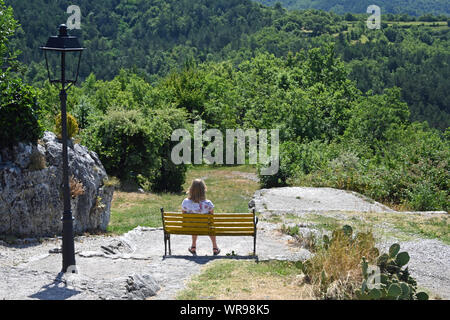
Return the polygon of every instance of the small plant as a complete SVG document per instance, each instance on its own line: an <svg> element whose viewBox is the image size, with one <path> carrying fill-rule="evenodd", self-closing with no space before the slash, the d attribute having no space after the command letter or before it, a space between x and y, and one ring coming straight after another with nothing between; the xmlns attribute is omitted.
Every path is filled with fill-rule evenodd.
<svg viewBox="0 0 450 320"><path fill-rule="evenodd" d="M233 249L231 253L227 253L226 256L237 256L237 255Z"/></svg>
<svg viewBox="0 0 450 320"><path fill-rule="evenodd" d="M95 205L95 209L98 210L104 210L102 209L106 208L106 203L105 205L102 201L102 198L99 196L97 196Z"/></svg>
<svg viewBox="0 0 450 320"><path fill-rule="evenodd" d="M82 183L77 179L73 176L72 175L69 179L69 183L71 195L72 198L74 199L79 196L84 194L85 193L85 189Z"/></svg>
<svg viewBox="0 0 450 320"><path fill-rule="evenodd" d="M416 292L417 288L417 282L409 275L408 267L404 268L410 260L408 252L400 252L400 244L394 244L389 248L389 253L385 253L379 256L376 263L380 273L376 275L376 270L369 271L369 264L364 257L362 260L362 271L364 279L361 288L355 292L359 300L366 300L428 300L428 295L423 292Z"/></svg>
<svg viewBox="0 0 450 320"><path fill-rule="evenodd" d="M318 248L316 253L313 257L302 264L302 271L306 276L305 280L314 285L317 291L316 295L326 299L351 299L355 298L355 290L361 282L363 278L360 265L362 257L366 257L373 262L379 254L378 249L375 248L375 240L371 232L361 232L354 235L353 229L347 225L339 229L333 231L331 238L326 235L323 236L323 243L322 247Z"/></svg>
<svg viewBox="0 0 450 320"><path fill-rule="evenodd" d="M103 181L103 185L106 187L114 187L116 189L120 188L120 186L121 184L119 179L115 177L111 176L109 177L104 179Z"/></svg>
<svg viewBox="0 0 450 320"><path fill-rule="evenodd" d="M39 151L35 150L31 153L30 158L30 163L28 167L28 169L32 171L36 171L41 170L46 168L46 160L45 156L40 153Z"/></svg>
<svg viewBox="0 0 450 320"><path fill-rule="evenodd" d="M150 192L152 188L152 184L149 178L148 178L141 174L138 174L137 176L137 180L139 185L144 191L149 192Z"/></svg>
<svg viewBox="0 0 450 320"><path fill-rule="evenodd" d="M78 124L75 118L75 117L68 113L67 114L67 129L68 139L71 139L78 134L79 130ZM62 140L62 131L61 118L61 114L60 114L55 117L55 132L58 138Z"/></svg>
<svg viewBox="0 0 450 320"><path fill-rule="evenodd" d="M316 236L313 232L309 232L305 235L303 235L300 231L300 226L298 225L292 226L294 227L287 226L283 224L281 227L281 232L289 235L293 237L298 244L307 249L314 252L317 248L317 241Z"/></svg>

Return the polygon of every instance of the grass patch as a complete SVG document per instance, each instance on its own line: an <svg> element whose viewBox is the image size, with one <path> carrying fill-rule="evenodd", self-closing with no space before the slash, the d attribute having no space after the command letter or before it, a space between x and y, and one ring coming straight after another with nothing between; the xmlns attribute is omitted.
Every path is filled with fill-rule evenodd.
<svg viewBox="0 0 450 320"><path fill-rule="evenodd" d="M392 223L400 230L407 233L417 235L425 238L432 239L437 239L445 243L450 245L449 220L449 215L445 214L428 216L411 214L408 214L408 218L403 219L397 215L389 218L393 220Z"/></svg>
<svg viewBox="0 0 450 320"><path fill-rule="evenodd" d="M400 213L389 213L391 212L380 213L346 212L337 214L332 213L324 214L308 214L300 216L289 214L285 215L283 219L279 218L275 221L270 217L266 220L276 223L283 222L306 223L312 223L314 229L331 231L346 224L351 226L360 230L370 230L381 240L388 240L409 241L418 238L436 239L441 241L446 244L450 244L449 221L450 216L447 214L435 214L431 215Z"/></svg>
<svg viewBox="0 0 450 320"><path fill-rule="evenodd" d="M244 175L252 174L256 175L256 169L251 166L242 166L216 167L203 166L193 167L188 170L186 178L186 182L183 186L184 190L188 189L193 179L198 178L203 178L208 188L207 197L215 204L215 212L248 212L248 202L259 187L259 183L249 179ZM160 209L162 206L167 211L181 211L181 202L186 196L185 192L178 194L163 193L159 194L149 193L142 194L133 192L126 192L116 191L113 197L110 222L107 231L116 234L122 234L127 232L138 226L155 227L162 227Z"/></svg>
<svg viewBox="0 0 450 320"><path fill-rule="evenodd" d="M177 299L186 300L205 300L210 299L237 300L294 300L315 299L311 285L304 284L302 274L299 263L283 261L267 261L263 262L226 260L217 260L204 268L201 274L195 277L188 283L187 288L178 294Z"/></svg>
<svg viewBox="0 0 450 320"><path fill-rule="evenodd" d="M361 262L363 257L367 258L369 263L373 263L380 253L375 247L375 238L371 232L360 232L353 236L352 231L348 226L341 229L336 229L333 233L332 238L328 238L327 242L323 244L313 257L303 264L303 270L307 276L307 280L311 283L316 291L316 296L326 299L355 299L355 290L362 282L363 278L361 268Z"/></svg>

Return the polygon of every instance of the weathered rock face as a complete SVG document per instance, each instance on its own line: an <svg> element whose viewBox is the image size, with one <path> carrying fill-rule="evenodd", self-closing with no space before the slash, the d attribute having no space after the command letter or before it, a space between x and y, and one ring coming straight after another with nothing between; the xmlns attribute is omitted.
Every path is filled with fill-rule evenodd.
<svg viewBox="0 0 450 320"><path fill-rule="evenodd" d="M63 197L62 186L62 144L52 132L45 132L43 139L36 147L31 144L20 144L11 151L1 149L0 160L0 234L8 234L23 237L53 236L61 234L62 230ZM103 182L108 179L105 169L98 158L97 154L78 144L69 144L69 176L74 176L84 186L84 193L71 200L71 207L74 218L74 232L78 234L83 232L96 230L105 231L109 222L113 187L106 187Z"/></svg>

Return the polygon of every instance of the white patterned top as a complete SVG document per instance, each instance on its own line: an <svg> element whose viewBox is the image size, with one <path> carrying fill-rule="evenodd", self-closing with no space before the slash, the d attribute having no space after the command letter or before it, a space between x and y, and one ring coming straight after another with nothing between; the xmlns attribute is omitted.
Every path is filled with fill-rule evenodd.
<svg viewBox="0 0 450 320"><path fill-rule="evenodd" d="M214 204L209 200L204 200L199 203L194 202L187 198L185 199L184 199L181 206L182 206L182 211L184 211L187 213L191 213L208 214L214 208Z"/></svg>

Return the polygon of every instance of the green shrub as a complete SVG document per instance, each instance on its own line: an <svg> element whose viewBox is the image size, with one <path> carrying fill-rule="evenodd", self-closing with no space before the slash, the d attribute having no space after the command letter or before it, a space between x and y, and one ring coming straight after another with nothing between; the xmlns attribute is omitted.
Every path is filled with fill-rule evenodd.
<svg viewBox="0 0 450 320"><path fill-rule="evenodd" d="M67 113L67 131L68 139L72 139L74 137L78 134L79 130L78 124L74 116L73 116L69 113ZM62 130L61 113L55 117L55 132L58 138L61 139L62 137Z"/></svg>
<svg viewBox="0 0 450 320"><path fill-rule="evenodd" d="M37 140L43 136L43 130L38 119L38 114L39 108L36 97L35 90L27 85L24 85L20 79L12 79L4 73L0 73L0 148L5 147L11 147L19 142L32 143L37 143Z"/></svg>
<svg viewBox="0 0 450 320"><path fill-rule="evenodd" d="M356 191L382 203L399 205L406 209L413 210L449 210L450 169L450 150L448 138L422 124L416 123L405 125L399 123L386 127L372 145L358 138L346 136L330 143L316 141L305 143L285 142L281 143L280 161L281 165L279 175L282 175L284 184L318 187L328 187ZM270 179L279 178L275 176L262 179L265 184ZM352 123L357 126L357 121Z"/></svg>
<svg viewBox="0 0 450 320"><path fill-rule="evenodd" d="M448 204L448 192L441 190L436 190L435 185L427 181L423 181L416 185L410 190L407 191L408 195L408 201L411 207L415 210L423 211L434 210L438 208L446 209L446 205Z"/></svg>
<svg viewBox="0 0 450 320"><path fill-rule="evenodd" d="M187 116L184 110L176 109L159 109L161 110L156 110L150 115L155 123L155 127L161 136L162 144L158 151L160 162L159 169L152 181L152 191L161 192L167 191L172 192L181 192L185 179L187 168L185 164L175 165L171 160L171 152L173 148L178 142L172 142L171 139L172 132L177 129L186 128L186 120Z"/></svg>
<svg viewBox="0 0 450 320"><path fill-rule="evenodd" d="M161 144L158 138L153 136L150 122L144 117L142 113L136 110L126 111L115 110L101 117L90 127L83 132L83 143L96 152L109 175L117 176L121 181L136 180L139 173L151 178L155 173L160 164L157 152Z"/></svg>
<svg viewBox="0 0 450 320"><path fill-rule="evenodd" d="M97 119L92 126L83 131L83 143L96 152L108 173L120 179L123 185L136 185L148 190L179 192L184 182L186 167L183 165L174 166L170 159L171 142L171 136L173 129L183 128L186 117L184 111L172 109L163 109L147 113L137 110L113 110Z"/></svg>

